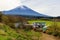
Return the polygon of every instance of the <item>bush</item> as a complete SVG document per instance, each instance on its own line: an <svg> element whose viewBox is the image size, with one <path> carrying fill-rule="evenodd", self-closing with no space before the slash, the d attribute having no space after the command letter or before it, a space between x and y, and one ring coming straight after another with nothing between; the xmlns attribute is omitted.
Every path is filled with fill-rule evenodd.
<svg viewBox="0 0 60 40"><path fill-rule="evenodd" d="M47 33L55 36L59 36L60 38L60 27L56 24L57 25L51 24L53 25L49 26L47 31L45 32Z"/></svg>

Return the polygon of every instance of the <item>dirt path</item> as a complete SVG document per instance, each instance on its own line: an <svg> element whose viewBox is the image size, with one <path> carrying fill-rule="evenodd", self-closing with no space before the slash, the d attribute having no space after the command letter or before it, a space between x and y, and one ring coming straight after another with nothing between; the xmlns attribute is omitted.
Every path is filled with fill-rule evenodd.
<svg viewBox="0 0 60 40"><path fill-rule="evenodd" d="M42 34L41 40L58 40L58 38L54 37L54 36L43 33ZM60 40L60 39L59 38L59 40Z"/></svg>

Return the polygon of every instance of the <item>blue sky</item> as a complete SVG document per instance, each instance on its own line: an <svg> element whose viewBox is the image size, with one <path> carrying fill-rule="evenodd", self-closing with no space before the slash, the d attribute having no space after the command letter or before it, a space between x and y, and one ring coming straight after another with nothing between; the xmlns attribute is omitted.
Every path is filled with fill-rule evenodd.
<svg viewBox="0 0 60 40"><path fill-rule="evenodd" d="M7 0L3 1L5 0L0 0L0 11L3 10L10 10L18 6L25 5L30 8L40 13L52 16L60 16L60 0ZM2 5L2 3L3 3L3 4Z"/></svg>

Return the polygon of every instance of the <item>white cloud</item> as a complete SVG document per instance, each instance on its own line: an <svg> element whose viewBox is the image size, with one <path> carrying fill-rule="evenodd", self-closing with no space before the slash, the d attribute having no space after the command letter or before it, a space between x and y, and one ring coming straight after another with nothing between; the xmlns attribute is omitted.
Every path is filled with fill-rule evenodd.
<svg viewBox="0 0 60 40"><path fill-rule="evenodd" d="M23 0L22 3L27 6L38 12L40 12L40 13L52 16L60 16L60 0Z"/></svg>
<svg viewBox="0 0 60 40"><path fill-rule="evenodd" d="M0 0L0 11L6 10L10 10L16 7L21 5L21 4L20 0Z"/></svg>

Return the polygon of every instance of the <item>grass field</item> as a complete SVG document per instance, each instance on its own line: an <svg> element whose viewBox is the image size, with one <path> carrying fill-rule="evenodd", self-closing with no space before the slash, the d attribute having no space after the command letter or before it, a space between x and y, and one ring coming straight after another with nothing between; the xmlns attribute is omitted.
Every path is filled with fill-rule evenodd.
<svg viewBox="0 0 60 40"><path fill-rule="evenodd" d="M46 24L47 25L51 25L55 23L52 21L48 21L42 20L30 20L28 21L31 25L32 24L35 22L45 22ZM58 26L60 26L60 22L55 22Z"/></svg>
<svg viewBox="0 0 60 40"><path fill-rule="evenodd" d="M29 20L31 21L27 21L31 24L35 22L46 22L47 27L48 25L48 30L45 32L48 34L53 35L60 38L60 22L55 21L51 21L39 20Z"/></svg>
<svg viewBox="0 0 60 40"><path fill-rule="evenodd" d="M0 23L0 40L36 40L34 39L39 40L40 39L41 33L40 32L36 32L32 30L29 31L24 29L13 29L10 27L4 24Z"/></svg>
<svg viewBox="0 0 60 40"><path fill-rule="evenodd" d="M27 31L23 29L13 29L10 27L4 24L0 23L0 40L36 40L34 39L39 40L40 40L41 34L41 32L36 32L32 30L28 31L27 29ZM28 22L31 24L35 22L46 22L46 25L52 25L54 22L50 21L40 20L29 20ZM55 28L52 26L53 27L49 29L48 32L49 33L54 33L56 32L58 36L59 34L60 36L60 31L59 33L60 30L59 28L59 31L57 28L58 32L58 34L55 30L54 32L51 32L54 30L51 30ZM56 23L59 27L60 28L60 23L60 22L55 22ZM56 34L54 34L54 35L55 35Z"/></svg>

